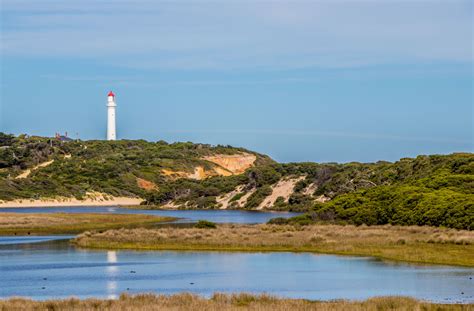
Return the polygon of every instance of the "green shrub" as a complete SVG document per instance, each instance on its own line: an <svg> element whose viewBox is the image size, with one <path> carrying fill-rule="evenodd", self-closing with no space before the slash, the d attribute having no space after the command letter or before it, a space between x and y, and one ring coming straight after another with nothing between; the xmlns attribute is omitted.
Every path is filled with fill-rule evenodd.
<svg viewBox="0 0 474 311"><path fill-rule="evenodd" d="M199 220L195 225L194 227L196 228L205 229L212 229L217 227L216 224L216 223L205 220Z"/></svg>
<svg viewBox="0 0 474 311"><path fill-rule="evenodd" d="M240 192L242 193L238 193L232 197L229 201L229 203L234 202L239 200L247 193L243 192Z"/></svg>
<svg viewBox="0 0 474 311"><path fill-rule="evenodd" d="M270 219L267 223L270 224L274 224L281 225L288 224L288 219L286 218L281 217L278 217Z"/></svg>

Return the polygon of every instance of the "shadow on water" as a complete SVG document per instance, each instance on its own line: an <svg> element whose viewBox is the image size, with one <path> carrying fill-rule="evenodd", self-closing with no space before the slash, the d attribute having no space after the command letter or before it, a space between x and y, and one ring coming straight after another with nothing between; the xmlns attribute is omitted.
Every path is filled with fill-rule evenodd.
<svg viewBox="0 0 474 311"><path fill-rule="evenodd" d="M30 248L34 249L38 247L41 248L51 248L55 245L69 245L69 240L75 237L74 235L54 235L50 236L0 236L0 250L12 248L15 249L26 249Z"/></svg>

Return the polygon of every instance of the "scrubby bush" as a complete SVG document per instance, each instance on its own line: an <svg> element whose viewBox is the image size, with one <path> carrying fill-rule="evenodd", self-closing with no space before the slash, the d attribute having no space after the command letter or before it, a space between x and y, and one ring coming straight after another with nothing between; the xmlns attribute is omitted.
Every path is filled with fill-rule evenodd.
<svg viewBox="0 0 474 311"><path fill-rule="evenodd" d="M232 197L229 201L229 203L237 201L241 199L245 194L245 192L240 192L242 193L238 193Z"/></svg>
<svg viewBox="0 0 474 311"><path fill-rule="evenodd" d="M199 220L195 225L194 227L196 228L205 229L213 229L217 227L215 223L205 220Z"/></svg>

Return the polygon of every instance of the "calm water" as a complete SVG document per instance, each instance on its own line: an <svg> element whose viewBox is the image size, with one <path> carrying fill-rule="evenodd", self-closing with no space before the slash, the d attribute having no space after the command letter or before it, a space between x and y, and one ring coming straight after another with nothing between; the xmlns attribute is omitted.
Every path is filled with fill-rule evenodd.
<svg viewBox="0 0 474 311"><path fill-rule="evenodd" d="M346 257L300 253L246 253L157 251L151 252L81 250L69 245L67 241L8 245L0 245L0 297L7 297L20 295L40 299L74 296L83 297L116 297L123 292L150 292L171 294L186 291L206 295L216 292L237 292L268 293L281 296L314 299L363 299L374 296L389 295L405 295L438 302L474 302L474 269L455 267L392 264L362 257ZM3 237L4 241L15 238ZM22 237L26 239L37 237Z"/></svg>
<svg viewBox="0 0 474 311"><path fill-rule="evenodd" d="M218 223L264 223L272 218L279 217L283 217L287 218L299 215L299 213L279 212L239 211L241 210L147 210L129 209L114 207L38 207L34 208L1 208L0 213L4 212L15 213L103 213L126 214L143 214L175 217L182 218L177 222L194 222L198 220L207 220Z"/></svg>
<svg viewBox="0 0 474 311"><path fill-rule="evenodd" d="M52 241L59 240L63 240L61 239L67 240L72 238L75 236L67 235L55 235L51 236L0 236L0 246L3 245L19 244L34 243Z"/></svg>

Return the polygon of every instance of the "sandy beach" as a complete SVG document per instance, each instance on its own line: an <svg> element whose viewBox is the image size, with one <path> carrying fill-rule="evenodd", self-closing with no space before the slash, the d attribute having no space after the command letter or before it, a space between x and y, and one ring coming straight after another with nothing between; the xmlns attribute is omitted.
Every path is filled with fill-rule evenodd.
<svg viewBox="0 0 474 311"><path fill-rule="evenodd" d="M124 197L99 197L97 198L88 198L83 200L79 200L74 198L67 198L45 199L34 200L30 199L21 199L9 201L0 201L0 208L10 208L33 207L54 207L77 206L111 206L134 205L138 205L144 200L140 198Z"/></svg>

